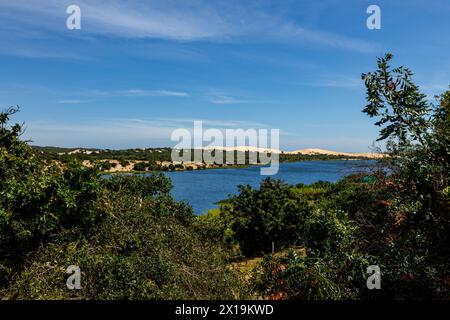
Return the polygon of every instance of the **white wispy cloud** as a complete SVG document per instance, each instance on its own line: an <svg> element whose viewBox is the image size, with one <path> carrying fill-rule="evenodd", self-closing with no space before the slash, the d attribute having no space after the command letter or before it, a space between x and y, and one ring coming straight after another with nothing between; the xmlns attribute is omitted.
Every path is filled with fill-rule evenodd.
<svg viewBox="0 0 450 320"><path fill-rule="evenodd" d="M83 103L83 101L74 99L69 99L65 100L60 100L56 102L59 104L78 104Z"/></svg>
<svg viewBox="0 0 450 320"><path fill-rule="evenodd" d="M273 33L278 36L286 39L290 39L290 41L302 41L330 47L350 50L360 52L376 52L382 49L378 44L361 39L351 37L327 31L305 28L295 23L290 22L282 24L278 29L274 29Z"/></svg>
<svg viewBox="0 0 450 320"><path fill-rule="evenodd" d="M207 39L225 36L233 32L230 24L225 22L220 14L206 1L197 1L189 3L185 1L149 1L145 2L112 0L108 1L90 1L80 0L75 3L81 8L82 20L82 30L87 33L108 35L132 38L157 38L179 40L192 40ZM65 11L68 6L74 4L72 0L35 0L31 5L29 1L21 0L7 2L7 1L0 2L0 8L7 10L13 10L13 14L28 25L35 23L50 30L57 31L65 31L65 21L68 16Z"/></svg>
<svg viewBox="0 0 450 320"><path fill-rule="evenodd" d="M214 104L234 104L251 103L251 101L249 100L245 100L236 98L231 96L223 95L219 95L217 96L211 97L209 101Z"/></svg>
<svg viewBox="0 0 450 320"><path fill-rule="evenodd" d="M77 4L81 7L82 17L82 29L80 34L86 36L90 34L129 38L152 38L181 41L240 41L244 39L276 41L297 41L362 52L370 52L378 49L376 45L371 42L331 32L304 27L293 21L283 13L270 11L270 6L256 5L252 2L232 1L225 2L200 0L196 1L122 1L118 0L96 1L78 0ZM52 32L61 33L65 32L66 7L74 2L70 0L35 0L31 5L29 1L21 0L0 2L0 10L9 14L0 15L5 18L8 23L24 23L22 28L31 29L45 29Z"/></svg>
<svg viewBox="0 0 450 320"><path fill-rule="evenodd" d="M79 89L77 94L81 97L87 99L61 99L55 102L61 104L78 104L96 101L106 99L120 97L130 98L143 97L179 97L181 98L190 96L189 93L181 91L165 90L152 90L133 88L135 89L114 90L110 91L94 89Z"/></svg>
<svg viewBox="0 0 450 320"><path fill-rule="evenodd" d="M188 97L189 95L188 93L184 92L165 90L153 90L133 89L129 89L118 93L118 95L143 97L148 96L169 97Z"/></svg>
<svg viewBox="0 0 450 320"><path fill-rule="evenodd" d="M269 124L253 121L244 120L222 119L214 119L176 118L160 118L153 120L159 123L163 123L170 124L175 127L192 127L195 121L202 121L203 126L211 128L217 128L221 129L228 128L241 128L245 129L252 128L272 128L273 126Z"/></svg>
<svg viewBox="0 0 450 320"><path fill-rule="evenodd" d="M343 75L337 74L339 75L328 75L320 76L319 79L307 83L303 83L303 85L315 86L316 87L337 88L360 89L364 88L364 83L360 77L354 76L349 76Z"/></svg>

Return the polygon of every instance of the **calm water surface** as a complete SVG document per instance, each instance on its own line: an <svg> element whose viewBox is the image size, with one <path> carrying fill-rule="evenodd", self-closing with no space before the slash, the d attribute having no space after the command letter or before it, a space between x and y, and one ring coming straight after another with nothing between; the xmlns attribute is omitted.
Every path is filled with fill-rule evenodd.
<svg viewBox="0 0 450 320"><path fill-rule="evenodd" d="M202 214L215 207L217 202L237 193L237 187L241 184L248 184L254 187L258 187L261 180L268 176L260 176L260 167L256 166L246 168L214 169L189 171L165 172L164 174L172 180L173 186L172 194L175 199L189 203L193 207L195 214ZM376 161L370 160L332 160L328 161L308 161L288 163L280 163L279 172L271 178L281 179L289 184L297 184L299 183L310 184L321 180L326 181L334 182L350 174L360 172L368 172L374 168Z"/></svg>

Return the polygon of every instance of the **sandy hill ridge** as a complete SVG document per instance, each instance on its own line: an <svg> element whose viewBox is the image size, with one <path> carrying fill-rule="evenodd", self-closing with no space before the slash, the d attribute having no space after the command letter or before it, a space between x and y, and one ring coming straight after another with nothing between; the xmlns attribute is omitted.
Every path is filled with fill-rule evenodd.
<svg viewBox="0 0 450 320"><path fill-rule="evenodd" d="M340 156L357 157L378 158L382 158L386 156L384 154L376 153L359 153L339 152L316 148L308 148L306 149L301 149L293 151L287 152L283 152L286 154L293 154L314 155L333 155Z"/></svg>
<svg viewBox="0 0 450 320"><path fill-rule="evenodd" d="M261 152L268 153L266 152L289 154L293 155L297 154L308 155L331 155L351 157L362 157L376 159L385 157L385 155L380 153L369 153L371 152L364 153L360 153L340 152L323 149L317 148L312 148L300 149L292 151L284 151L277 149L263 148L248 146L223 147L215 146L203 147L204 150L210 150L217 149L215 150L234 151L238 151L242 152L246 151L255 152Z"/></svg>
<svg viewBox="0 0 450 320"><path fill-rule="evenodd" d="M215 146L207 146L209 147L204 147L201 149L206 150L217 150L230 151L247 152L245 151L251 152L272 153L280 153L284 152L278 149L270 148L265 148L250 146L235 146L231 147Z"/></svg>
<svg viewBox="0 0 450 320"><path fill-rule="evenodd" d="M317 148L310 148L300 149L292 151L284 151L279 149L271 148L265 148L250 146L235 146L231 147L215 146L207 146L200 149L207 150L220 150L227 151L250 152L273 153L278 154L297 155L295 154L308 155L329 155L351 157L356 157L354 158L363 157L367 158L376 159L386 157L386 155L381 153L368 152L364 153L360 153L340 152ZM67 155L80 154L85 154L89 155L102 153L102 150L96 149L91 149L77 148L77 149L61 152L56 153L59 155L69 154ZM163 152L157 148L140 148L135 150L149 150L150 152L154 151L159 152Z"/></svg>

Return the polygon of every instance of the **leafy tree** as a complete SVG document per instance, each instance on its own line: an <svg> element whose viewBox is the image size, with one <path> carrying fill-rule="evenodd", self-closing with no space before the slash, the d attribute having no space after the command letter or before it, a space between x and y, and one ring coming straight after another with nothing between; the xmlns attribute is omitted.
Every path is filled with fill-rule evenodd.
<svg viewBox="0 0 450 320"><path fill-rule="evenodd" d="M139 163L135 163L133 167L133 170L138 171L146 171L147 167L147 164L144 162L137 162Z"/></svg>
<svg viewBox="0 0 450 320"><path fill-rule="evenodd" d="M230 224L237 240L244 255L249 256L266 252L270 252L272 240L278 249L285 247L286 245L300 243L302 242L302 225L310 211L308 204L300 197L295 194L290 186L278 180L266 179L262 181L259 189L255 190L248 186L239 186L239 194L235 197L230 199L229 204L222 207L223 215L231 219Z"/></svg>
<svg viewBox="0 0 450 320"><path fill-rule="evenodd" d="M362 111L372 117L378 117L379 119L375 124L383 127L380 131L380 136L378 140L383 140L392 136L398 139L399 143L408 144L412 141L417 141L423 145L425 137L429 128L429 122L427 118L430 107L426 99L426 95L420 93L418 86L412 82L413 73L407 68L403 66L395 68L391 68L389 63L392 58L392 54L386 54L385 57L378 58L377 62L378 70L361 75L364 81L367 89L367 99L368 103Z"/></svg>
<svg viewBox="0 0 450 320"><path fill-rule="evenodd" d="M380 120L375 124L383 127L380 131L380 140L387 139L388 150L391 156L389 160L393 173L391 180L394 184L396 191L390 202L389 211L393 218L388 231L388 246L382 254L386 260L390 270L387 274L389 290L396 296L448 297L449 288L444 275L450 271L450 208L446 191L450 183L450 137L449 130L450 90L438 98L438 105L433 105L412 81L412 72L405 67L392 68L388 65L393 56L388 54L383 58L378 59L378 70L363 75L367 89L368 104L363 111L372 117L376 117Z"/></svg>
<svg viewBox="0 0 450 320"><path fill-rule="evenodd" d="M8 125L9 118L17 112L19 108L10 108L0 114L0 284L8 280L13 272L21 267L23 261L29 253L42 244L52 240L63 230L76 230L81 233L86 232L105 215L107 207L103 201L102 181L97 172L97 168L87 168L78 163L72 163L64 165L39 159L25 141L19 140L22 130L20 124Z"/></svg>
<svg viewBox="0 0 450 320"><path fill-rule="evenodd" d="M389 64L393 56L389 54L377 60L377 69L362 76L366 83L368 104L363 110L366 114L377 119L375 124L380 127L379 140L387 140L388 158L383 162L388 168L387 174L382 171L376 172L368 179L361 175L353 175L333 185L297 186L294 191L308 200L313 212L302 220L304 245L302 254L295 253L267 256L255 269L251 279L256 291L264 297L272 298L327 299L357 298L420 299L448 299L450 295L448 276L450 269L450 160L450 90L439 96L436 106L422 93L412 79L413 73L405 67L392 68ZM382 272L382 290L375 294L364 288L365 268L371 264L380 265ZM248 198L249 206L258 207Z"/></svg>
<svg viewBox="0 0 450 320"><path fill-rule="evenodd" d="M104 161L100 161L98 165L100 170L103 171L107 171L111 170L111 168L115 167L110 161L106 160Z"/></svg>

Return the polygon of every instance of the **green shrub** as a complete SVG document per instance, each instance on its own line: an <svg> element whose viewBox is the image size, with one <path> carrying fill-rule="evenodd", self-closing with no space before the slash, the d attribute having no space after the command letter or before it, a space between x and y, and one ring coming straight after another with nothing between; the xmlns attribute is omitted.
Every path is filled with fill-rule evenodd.
<svg viewBox="0 0 450 320"><path fill-rule="evenodd" d="M40 247L33 259L27 262L24 271L15 275L8 289L4 294L6 298L21 299L192 299L233 299L246 297L246 290L237 274L229 269L223 256L216 246L197 237L191 224L192 220L185 217L193 214L190 207L179 205L167 199L165 195L149 196L139 203L130 197L128 192L117 191L112 196L112 214L98 225L95 233L88 237L73 238L62 235L59 240ZM65 286L65 269L70 265L78 265L82 271L81 290L68 290Z"/></svg>
<svg viewBox="0 0 450 320"><path fill-rule="evenodd" d="M120 160L120 162L119 162L122 167L126 167L130 164L129 161L125 160Z"/></svg>
<svg viewBox="0 0 450 320"><path fill-rule="evenodd" d="M144 162L138 162L134 164L133 169L133 170L138 171L146 171L147 167L147 164Z"/></svg>
<svg viewBox="0 0 450 320"><path fill-rule="evenodd" d="M172 187L171 181L162 174L152 174L147 176L123 175L113 175L108 179L104 179L104 184L107 189L111 191L118 192L142 198L148 196L168 195Z"/></svg>
<svg viewBox="0 0 450 320"><path fill-rule="evenodd" d="M23 260L36 248L41 244L52 240L63 230L75 229L81 233L88 232L90 228L103 218L107 211L101 179L97 172L97 168L87 168L76 162L61 165L57 163L44 161L35 156L34 151L24 142L20 141L21 127L16 124L11 127L7 126L8 118L18 110L12 108L0 114L0 261L1 279L5 280L10 278L9 271L14 271L21 268Z"/></svg>
<svg viewBox="0 0 450 320"><path fill-rule="evenodd" d="M192 208L184 203L174 201L170 195L171 183L164 175L136 176L113 176L106 180L99 175L99 166L85 167L78 162L59 163L36 157L33 150L18 138L22 130L19 125L8 127L7 122L16 109L10 109L0 115L0 298L15 299L230 299L247 297L247 293L238 274L228 268L226 255L210 238L197 236ZM71 265L80 266L82 273L82 290L72 290L66 288L66 268Z"/></svg>
<svg viewBox="0 0 450 320"><path fill-rule="evenodd" d="M109 171L113 166L110 161L106 160L107 161L100 161L98 165L100 170L103 171Z"/></svg>
<svg viewBox="0 0 450 320"><path fill-rule="evenodd" d="M291 187L277 180L266 179L262 181L259 189L255 190L248 186L239 186L239 194L229 200L229 205L222 207L223 215L228 218L232 230L237 240L244 255L251 256L266 252L270 252L272 240L278 249L291 245L302 243L303 223L309 214L311 209L305 200L297 195Z"/></svg>
<svg viewBox="0 0 450 320"><path fill-rule="evenodd" d="M284 299L317 300L324 300L333 299L337 300L346 299L357 299L366 281L365 267L370 264L369 260L363 256L355 255L327 255L323 257L310 256L305 254L298 250L292 250L282 255L277 255L265 256L260 264L252 271L251 282L256 293L263 298L279 300Z"/></svg>

